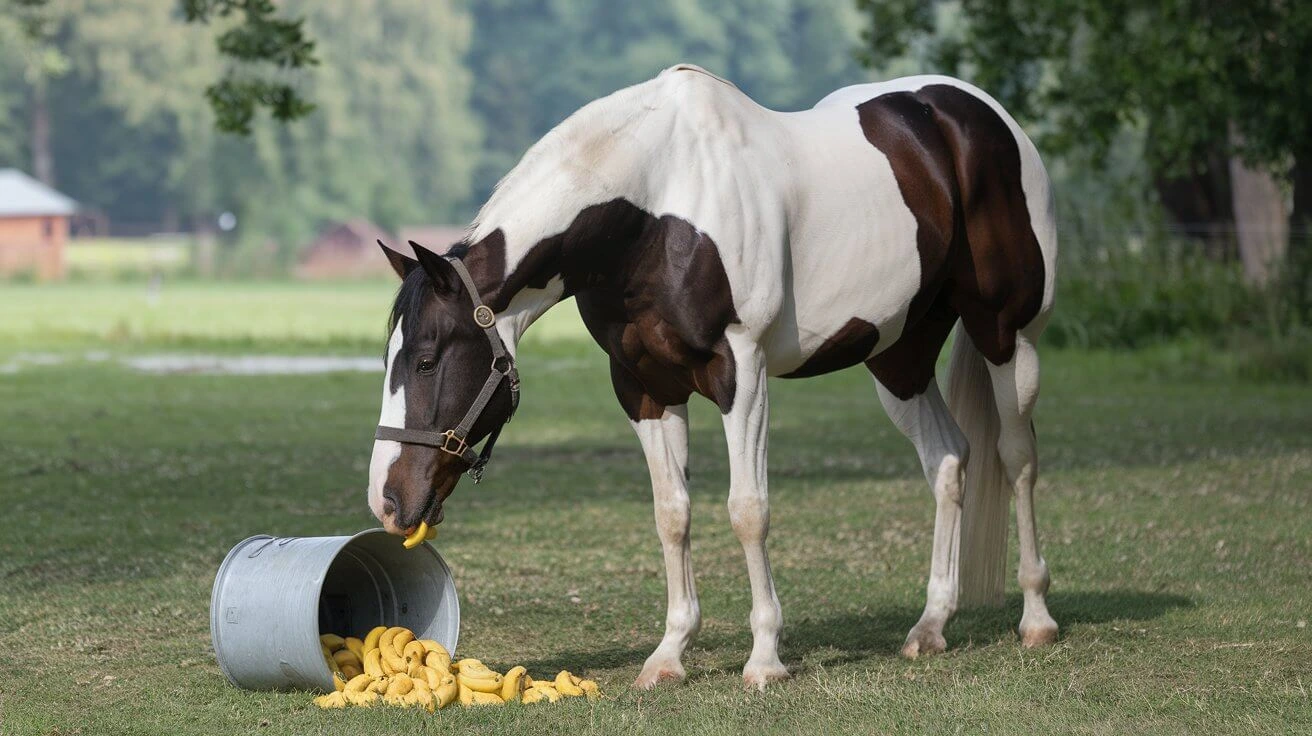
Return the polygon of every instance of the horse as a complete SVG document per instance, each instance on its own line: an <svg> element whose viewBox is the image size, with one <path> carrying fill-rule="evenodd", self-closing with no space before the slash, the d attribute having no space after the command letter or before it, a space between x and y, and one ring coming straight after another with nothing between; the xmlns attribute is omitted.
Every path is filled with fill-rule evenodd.
<svg viewBox="0 0 1312 736"><path fill-rule="evenodd" d="M872 373L880 403L897 428L914 444L936 506L926 604L900 652L910 658L945 650L944 625L961 604L1002 604L1010 496L1015 497L1023 612L1018 629L1024 646L1052 643L1059 631L1045 604L1050 575L1038 547L1033 505L1038 456L1032 419L1039 387L1038 338L1052 310L1056 252L1055 214L1048 176L1034 144L996 101L969 83L945 76L917 76L842 88L803 112L776 112L760 106L731 83L694 65L682 64L582 107L537 142L497 186L461 240L441 255L413 242L414 257L383 247L402 282L391 312L381 413L369 471L368 505L389 532L411 536L443 521L444 505L464 470L478 477L519 398L514 356L520 336L549 308L572 296L591 337L608 355L614 393L638 437L648 465L668 587L665 633L634 682L640 689L686 677L681 655L701 624L689 546L688 401L696 393L718 406L729 449L729 520L745 555L751 594L752 649L741 675L749 688L789 676L777 653L782 616L766 551L768 377L805 378L862 364ZM954 334L944 396L934 366L949 336Z"/></svg>

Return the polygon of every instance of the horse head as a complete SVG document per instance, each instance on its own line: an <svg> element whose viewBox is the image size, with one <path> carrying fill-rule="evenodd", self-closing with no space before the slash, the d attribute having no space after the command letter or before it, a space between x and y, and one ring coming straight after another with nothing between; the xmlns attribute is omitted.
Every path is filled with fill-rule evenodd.
<svg viewBox="0 0 1312 736"><path fill-rule="evenodd" d="M410 535L423 525L434 526L444 518L443 505L454 489L461 474L472 469L477 479L501 425L508 421L517 402L518 381L513 362L494 330L492 309L483 306L455 254L463 254L465 246L457 246L443 257L413 243L417 261L380 244L402 282L391 313L379 426L370 463L368 497L370 508L389 533ZM471 449L479 440L491 436L481 456Z"/></svg>

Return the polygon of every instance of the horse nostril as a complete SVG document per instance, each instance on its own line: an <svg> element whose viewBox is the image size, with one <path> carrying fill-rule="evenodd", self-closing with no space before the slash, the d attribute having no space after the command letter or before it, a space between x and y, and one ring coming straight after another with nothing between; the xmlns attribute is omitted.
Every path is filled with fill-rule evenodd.
<svg viewBox="0 0 1312 736"><path fill-rule="evenodd" d="M384 494L383 516L391 516L396 513L398 506L394 496L390 493Z"/></svg>

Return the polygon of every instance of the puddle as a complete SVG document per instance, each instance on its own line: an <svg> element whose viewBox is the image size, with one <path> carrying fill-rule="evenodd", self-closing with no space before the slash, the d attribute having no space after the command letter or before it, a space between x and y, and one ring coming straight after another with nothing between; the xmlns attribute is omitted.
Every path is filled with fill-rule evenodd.
<svg viewBox="0 0 1312 736"><path fill-rule="evenodd" d="M143 373L162 375L187 374L214 375L298 375L343 372L383 372L382 360L376 356L368 357L241 355L234 356L173 354L130 356L112 356L103 352L89 352L79 358L88 362L115 362ZM0 374L12 374L25 370L76 361L79 356L63 356L51 354L20 354L0 365Z"/></svg>

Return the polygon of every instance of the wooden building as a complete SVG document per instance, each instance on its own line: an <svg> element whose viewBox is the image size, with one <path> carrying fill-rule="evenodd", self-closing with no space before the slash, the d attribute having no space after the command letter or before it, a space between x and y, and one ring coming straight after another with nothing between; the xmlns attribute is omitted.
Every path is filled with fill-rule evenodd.
<svg viewBox="0 0 1312 736"><path fill-rule="evenodd" d="M31 273L41 280L61 279L65 270L65 248L69 230L69 218L76 212L77 206L73 200L16 169L0 169L0 277Z"/></svg>

